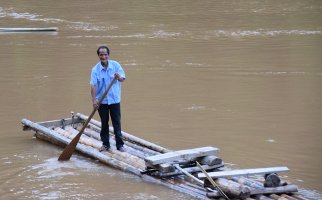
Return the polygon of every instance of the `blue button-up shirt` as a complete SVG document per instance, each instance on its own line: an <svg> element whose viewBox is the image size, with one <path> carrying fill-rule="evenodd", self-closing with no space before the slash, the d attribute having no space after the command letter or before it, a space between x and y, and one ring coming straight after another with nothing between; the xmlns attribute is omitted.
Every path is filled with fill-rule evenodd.
<svg viewBox="0 0 322 200"><path fill-rule="evenodd" d="M90 83L91 85L96 87L96 97L97 101L98 101L106 90L108 86L113 79L115 73L119 73L121 77L126 78L125 75L124 71L121 66L117 61L112 60L108 60L108 64L107 68L104 68L101 63L102 62L98 62L92 69ZM121 99L121 85L120 81L116 80L117 81L113 84L105 98L103 99L102 104L111 104L120 103Z"/></svg>

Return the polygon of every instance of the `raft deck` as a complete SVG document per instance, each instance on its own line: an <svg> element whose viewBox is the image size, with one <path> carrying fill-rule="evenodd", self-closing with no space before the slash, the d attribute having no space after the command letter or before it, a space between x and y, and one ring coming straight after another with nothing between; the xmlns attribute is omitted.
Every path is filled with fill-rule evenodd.
<svg viewBox="0 0 322 200"><path fill-rule="evenodd" d="M101 123L97 120L91 119L76 147L76 151L100 161L105 164L113 167L136 175L147 181L159 184L200 199L261 199L265 200L276 199L295 199L304 200L305 198L299 194L297 186L281 181L278 173L290 170L286 166L278 167L262 168L238 170L227 170L224 166L224 162L218 156L219 149L215 147L204 147L175 151L168 149L125 132L122 132L125 144L126 152L120 152L115 149L115 142L113 128L110 126L110 133L111 137L110 141L112 148L106 152L98 152L102 144L100 136ZM34 130L36 138L64 147L78 134L88 116L78 113L72 117L57 120L41 122L33 122L27 119L22 119L23 130ZM256 174L260 174L264 177L262 182L248 177ZM204 169L208 172L206 174L201 171ZM201 166L197 166L200 162Z"/></svg>

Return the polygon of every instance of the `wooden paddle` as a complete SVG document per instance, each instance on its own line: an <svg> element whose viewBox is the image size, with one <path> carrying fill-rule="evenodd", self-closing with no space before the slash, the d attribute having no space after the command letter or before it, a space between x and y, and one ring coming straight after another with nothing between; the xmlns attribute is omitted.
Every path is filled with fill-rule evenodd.
<svg viewBox="0 0 322 200"><path fill-rule="evenodd" d="M65 161L69 160L75 150L76 146L79 141L82 134L97 110L97 108L94 108L92 112L86 121L82 128L79 132L73 139L66 147L59 157L58 160L61 161ZM108 86L108 87L99 100L98 104L98 108L99 107L101 103L114 83L117 79L117 77L115 76L112 81Z"/></svg>

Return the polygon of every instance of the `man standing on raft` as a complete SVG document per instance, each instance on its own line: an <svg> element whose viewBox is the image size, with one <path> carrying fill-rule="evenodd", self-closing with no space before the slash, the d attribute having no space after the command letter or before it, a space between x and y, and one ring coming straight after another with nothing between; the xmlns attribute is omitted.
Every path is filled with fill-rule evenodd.
<svg viewBox="0 0 322 200"><path fill-rule="evenodd" d="M116 61L109 59L110 52L108 46L100 46L97 50L97 54L100 60L92 69L91 74L91 78L90 82L91 88L91 95L92 99L93 107L98 109L102 124L101 129L100 136L103 143L102 147L98 150L103 151L107 151L110 149L109 134L109 114L111 117L112 123L114 130L117 151L125 152L123 138L122 140L121 125L121 112L120 108L121 94L121 84L125 79L125 74L120 64ZM98 107L98 101L115 76L117 79L100 105Z"/></svg>

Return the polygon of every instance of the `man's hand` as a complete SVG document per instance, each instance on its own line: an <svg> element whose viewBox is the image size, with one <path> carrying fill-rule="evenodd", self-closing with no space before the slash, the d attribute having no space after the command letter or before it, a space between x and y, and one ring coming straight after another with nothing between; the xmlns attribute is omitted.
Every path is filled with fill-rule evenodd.
<svg viewBox="0 0 322 200"><path fill-rule="evenodd" d="M94 109L98 109L99 108L98 103L96 99L92 100L93 102L93 107Z"/></svg>
<svg viewBox="0 0 322 200"><path fill-rule="evenodd" d="M115 73L115 78L116 76L117 80L121 82L124 81L124 78L120 76L120 74L119 73Z"/></svg>

